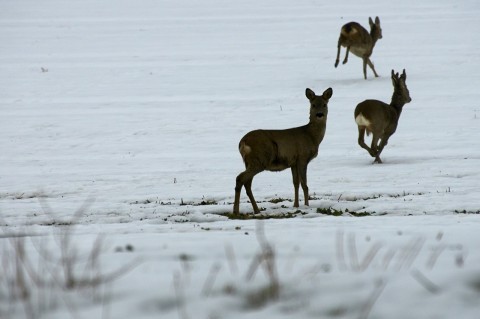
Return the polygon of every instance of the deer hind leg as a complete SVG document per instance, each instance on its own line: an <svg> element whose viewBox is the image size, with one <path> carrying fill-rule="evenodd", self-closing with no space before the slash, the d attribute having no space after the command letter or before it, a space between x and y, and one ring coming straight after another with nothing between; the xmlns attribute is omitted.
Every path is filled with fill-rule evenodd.
<svg viewBox="0 0 480 319"><path fill-rule="evenodd" d="M247 195L249 198L253 208L254 212L255 213L259 213L260 211L258 207L254 197L251 189L253 178L253 177L245 183L245 187Z"/></svg>
<svg viewBox="0 0 480 319"><path fill-rule="evenodd" d="M297 166L292 166L291 168L293 181L294 187L294 202L293 206L295 207L299 207L299 184L300 184L298 171Z"/></svg>
<svg viewBox="0 0 480 319"><path fill-rule="evenodd" d="M348 57L350 50L350 46L347 46L346 51L345 57L342 63L342 64L346 64L348 61Z"/></svg>
<svg viewBox="0 0 480 319"><path fill-rule="evenodd" d="M246 170L238 175L236 179L235 196L234 206L233 211L234 214L238 214L239 210L240 196L242 187L245 186L246 191L249 198L253 207L255 214L260 212L257 205L252 193L251 188L252 181L254 176L262 170L254 170L247 168Z"/></svg>
<svg viewBox="0 0 480 319"><path fill-rule="evenodd" d="M339 38L337 49L337 54L335 63L335 67L336 69L339 63L341 48L341 43Z"/></svg>
<svg viewBox="0 0 480 319"><path fill-rule="evenodd" d="M374 74L375 77L379 77L379 76L376 71L373 64L369 58L367 58L367 61L366 61L368 65L372 70Z"/></svg>
<svg viewBox="0 0 480 319"><path fill-rule="evenodd" d="M358 143L360 146L361 147L368 151L369 154L373 157L375 157L375 154L373 150L367 146L364 140L365 130L366 132L366 127L364 126L358 126L359 135L358 138Z"/></svg>

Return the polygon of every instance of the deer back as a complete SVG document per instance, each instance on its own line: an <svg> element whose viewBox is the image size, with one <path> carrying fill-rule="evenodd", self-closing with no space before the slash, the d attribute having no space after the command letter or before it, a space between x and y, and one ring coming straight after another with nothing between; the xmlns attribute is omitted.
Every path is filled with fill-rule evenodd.
<svg viewBox="0 0 480 319"><path fill-rule="evenodd" d="M378 100L365 100L357 105L354 114L355 120L358 126L365 126L368 131L379 134L395 132L398 121L398 115L394 109L390 105Z"/></svg>
<svg viewBox="0 0 480 319"><path fill-rule="evenodd" d="M303 127L299 127L283 130L257 130L247 133L240 142L239 149L242 156L246 164L255 166L256 167L273 171L279 171L292 166L300 159L310 159L316 156L318 149L318 145L315 145L313 137L308 137L309 132Z"/></svg>
<svg viewBox="0 0 480 319"><path fill-rule="evenodd" d="M242 138L239 144L239 149L246 165L269 170L276 171L285 169L294 165L300 161L306 164L317 155L319 146L325 134L328 111L328 101L332 94L332 89L328 88L322 96L316 96L312 90L306 89L306 95L310 102L310 120L308 124L303 126L281 130L255 130L248 133Z"/></svg>
<svg viewBox="0 0 480 319"><path fill-rule="evenodd" d="M341 30L339 41L343 46L347 47L351 47L351 51L355 54L355 48L362 48L369 49L372 45L372 39L368 31L362 26L356 22L349 22L342 27Z"/></svg>

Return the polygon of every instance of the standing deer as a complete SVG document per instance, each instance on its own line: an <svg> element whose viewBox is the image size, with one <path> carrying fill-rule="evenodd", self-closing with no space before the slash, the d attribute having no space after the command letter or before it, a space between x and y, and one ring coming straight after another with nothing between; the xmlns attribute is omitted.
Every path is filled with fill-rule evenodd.
<svg viewBox="0 0 480 319"><path fill-rule="evenodd" d="M358 144L363 148L367 150L371 156L375 158L374 162L381 163L380 155L384 147L386 146L391 135L395 133L402 110L404 105L412 100L408 89L406 85L406 80L407 76L404 68L401 76L392 70L391 76L394 89L390 105L377 100L366 100L358 104L354 112L355 120L358 126ZM373 133L372 140L370 149L365 143L364 138L365 130L369 136L369 132Z"/></svg>
<svg viewBox="0 0 480 319"><path fill-rule="evenodd" d="M253 208L255 214L260 212L251 189L253 177L263 171L281 171L287 168L291 168L295 193L294 207L299 207L299 184L301 184L304 194L305 206L309 204L309 199L307 181L307 167L310 161L317 156L319 146L325 135L328 110L328 102L333 92L332 88L328 88L321 96L317 96L311 89L306 88L306 96L310 102L310 122L303 126L281 130L255 130L248 133L240 140L239 150L246 167L245 171L239 174L236 179L235 198L233 213L238 215L241 189L244 186Z"/></svg>
<svg viewBox="0 0 480 319"><path fill-rule="evenodd" d="M374 23L371 18L369 18L370 30L370 35L367 30L358 23L354 22L349 22L342 27L338 43L337 57L336 58L335 67L338 67L339 62L341 46L346 47L346 53L342 64L346 64L348 60L348 56L350 51L355 55L363 59L363 70L364 78L367 79L367 64L368 64L377 78L378 75L370 58L377 40L382 38L382 30L380 26L380 20L377 16Z"/></svg>

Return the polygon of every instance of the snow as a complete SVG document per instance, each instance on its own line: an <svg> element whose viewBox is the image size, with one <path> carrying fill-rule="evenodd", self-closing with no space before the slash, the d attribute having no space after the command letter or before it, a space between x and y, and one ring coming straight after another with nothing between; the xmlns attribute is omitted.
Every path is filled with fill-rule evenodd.
<svg viewBox="0 0 480 319"><path fill-rule="evenodd" d="M221 1L119 0L91 1L2 1L0 13L0 78L2 115L0 121L0 257L5 270L0 276L0 318L251 318L478 318L480 291L479 213L480 209L480 107L479 4L474 0L419 2L346 1L326 3L305 0ZM257 220L230 220L224 214L232 212L235 178L244 168L237 146L242 135L255 128L280 129L304 125L308 120L307 86L319 94L329 87L333 88L326 133L317 157L309 164L310 207L292 208L293 187L289 170L280 173L262 172L254 178L253 191L265 217L291 216L295 218ZM15 241L21 238L34 265L45 249L58 258L64 229L73 239L70 249L84 258L100 246L101 274L132 264L136 265L110 283L84 289L62 289L55 274L61 266L37 266L43 277L57 283L46 287L29 280L30 300L21 300L13 294ZM382 154L383 164L372 165L373 158L358 146L353 110L365 98L390 102L392 91L390 71L405 70L412 102L405 106L397 129ZM361 60L351 54L348 64L334 68L340 26L354 20L368 28L368 17L380 16L383 33L371 56L380 78L367 69L368 80L363 80ZM269 255L279 282L278 295L265 297L265 291L276 281L254 263L259 252ZM240 210L244 215L253 211L243 191ZM326 216L320 211L343 212L342 216ZM354 218L352 212L372 215Z"/></svg>

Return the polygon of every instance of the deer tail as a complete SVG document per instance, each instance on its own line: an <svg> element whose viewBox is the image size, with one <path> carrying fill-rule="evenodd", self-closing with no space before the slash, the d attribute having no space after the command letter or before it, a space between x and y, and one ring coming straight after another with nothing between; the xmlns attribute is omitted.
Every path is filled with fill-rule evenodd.
<svg viewBox="0 0 480 319"><path fill-rule="evenodd" d="M241 141L239 144L239 151L241 155L244 162L246 157L251 151L251 147L244 142L245 141Z"/></svg>

